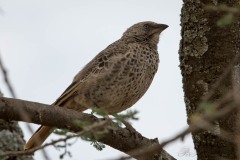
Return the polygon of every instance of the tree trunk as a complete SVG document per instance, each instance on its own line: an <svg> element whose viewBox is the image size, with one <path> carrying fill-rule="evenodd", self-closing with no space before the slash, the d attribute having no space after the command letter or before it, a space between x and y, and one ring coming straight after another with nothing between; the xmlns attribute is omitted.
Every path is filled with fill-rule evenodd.
<svg viewBox="0 0 240 160"><path fill-rule="evenodd" d="M218 26L217 23L226 12L212 12L205 10L205 5L214 5L225 4L233 7L238 5L238 0L183 0L184 4L182 10L181 19L182 33L181 31L182 38L180 45L179 56L180 54L180 63L183 79L183 86L185 97L186 109L189 121L190 121L190 116L197 112L197 108L203 96L208 94L212 89L214 84L224 72L227 67L232 61L233 58L239 53L240 43L240 21L239 17L235 16L235 20L229 25L222 27ZM223 158L230 159L236 159L236 152L235 145L224 139L219 138L218 134L221 134L222 129L231 133L234 134L235 129L235 120L236 114L233 113L214 123L218 129L212 132L204 130L196 133L192 133L195 147L197 154L199 160L211 160ZM210 99L210 103L219 99L232 88L232 83L231 72L220 86L215 91L213 95Z"/></svg>

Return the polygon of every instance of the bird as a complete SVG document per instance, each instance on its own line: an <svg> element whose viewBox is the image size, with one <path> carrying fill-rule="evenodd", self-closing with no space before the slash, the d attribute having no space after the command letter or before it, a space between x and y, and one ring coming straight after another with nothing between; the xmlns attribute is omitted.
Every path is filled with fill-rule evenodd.
<svg viewBox="0 0 240 160"><path fill-rule="evenodd" d="M53 104L68 109L72 109L79 112L96 107L102 109L108 113L109 115L121 112L132 106L143 96L148 89L158 68L159 62L158 45L161 32L169 26L150 21L145 21L134 24L130 27L122 34L121 38L111 44L98 54L87 64L83 68L74 78L71 84ZM54 127L41 126L32 136L25 145L23 149L28 150L40 146L54 130Z"/></svg>

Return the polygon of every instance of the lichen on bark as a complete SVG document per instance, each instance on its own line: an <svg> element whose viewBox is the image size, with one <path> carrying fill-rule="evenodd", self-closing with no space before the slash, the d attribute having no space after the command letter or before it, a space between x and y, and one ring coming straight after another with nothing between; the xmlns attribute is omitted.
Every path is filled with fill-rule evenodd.
<svg viewBox="0 0 240 160"><path fill-rule="evenodd" d="M21 151L24 149L23 147L25 143L23 136L23 133L17 122L13 121L7 121L0 119L0 152L9 151ZM19 157L4 157L4 160L33 160L32 156L21 156ZM0 90L0 97L3 96Z"/></svg>
<svg viewBox="0 0 240 160"><path fill-rule="evenodd" d="M197 109L202 97L211 91L212 87L223 73L229 64L239 51L240 38L240 34L239 30L240 26L240 20L238 16L236 19L230 26L220 27L216 25L218 21L224 13L218 12L209 12L204 9L204 5L214 5L224 3L230 6L236 6L239 2L236 0L214 0L216 1L208 0L183 0L184 4L182 9L181 20L182 32L181 30L182 39L180 43L180 48L179 52L180 60L180 66L183 78L183 86L185 97L186 109L188 117L197 112ZM236 156L234 144L218 137L218 134L221 134L221 128L234 134L235 120L235 115L234 113L229 116L222 119L214 123L217 132L203 130L197 133L193 133L193 139L196 151L197 151L198 159L203 160L210 160L218 158L236 159ZM217 88L210 100L212 102L217 100L229 90L232 88L231 81L231 76L227 76L229 77L223 82L221 86Z"/></svg>

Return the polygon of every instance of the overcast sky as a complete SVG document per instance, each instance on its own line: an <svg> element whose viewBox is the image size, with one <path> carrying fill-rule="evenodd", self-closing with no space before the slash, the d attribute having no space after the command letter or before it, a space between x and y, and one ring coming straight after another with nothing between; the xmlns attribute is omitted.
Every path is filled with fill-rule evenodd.
<svg viewBox="0 0 240 160"><path fill-rule="evenodd" d="M132 107L140 112L138 115L139 120L133 122L133 126L143 135L149 138L158 138L160 142L169 138L180 132L187 126L186 121L186 116L182 86L182 80L179 67L179 57L178 53L180 37L180 13L182 5L182 1L170 0L102 0L90 0L86 1L72 0L0 0L0 44L1 56L7 69L12 83L17 94L18 98L33 101L50 104L58 97L71 82L75 74L89 61L97 54L113 42L120 38L122 34L127 28L136 23L142 21L153 21L169 25L169 28L162 33L158 47L160 58L160 64L159 69L150 88L141 100ZM123 154L122 153L107 146L103 151L99 152L87 142L79 140L70 149L74 160L82 159L87 160L102 160L116 158ZM178 141L164 148L177 159L188 160L196 160L192 142L190 135L183 142ZM63 150L59 152L53 147L45 148L52 159L58 159ZM10 96L1 76L0 84L0 88L6 97ZM25 139L30 138L30 133L24 128ZM43 159L41 153L35 153L36 159ZM189 149L190 155L184 155L180 154L185 150ZM52 135L47 141L58 138ZM64 160L70 159L67 155ZM32 125L36 129L38 125Z"/></svg>

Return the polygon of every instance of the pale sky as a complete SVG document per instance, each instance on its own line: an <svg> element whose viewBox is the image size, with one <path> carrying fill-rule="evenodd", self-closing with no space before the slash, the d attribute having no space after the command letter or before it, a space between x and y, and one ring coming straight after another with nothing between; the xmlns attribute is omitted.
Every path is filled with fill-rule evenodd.
<svg viewBox="0 0 240 160"><path fill-rule="evenodd" d="M179 63L179 57L178 52L180 40L180 13L182 5L182 1L170 0L150 0L146 1L142 0L90 0L86 1L72 0L65 1L61 0L0 0L0 44L1 56L8 71L12 83L17 94L18 98L26 100L50 104L58 97L71 82L75 74L98 53L110 44L120 38L122 34L127 28L136 23L142 21L153 21L169 25L169 27L162 33L158 47L160 58L160 64L159 69L150 88L141 100L134 105L131 109L135 109L139 111L139 120L132 123L135 128L144 136L151 138L158 138L160 142L172 137L181 131L187 126L186 121L186 114ZM79 139L72 147L68 148L72 154L72 158L66 156L64 160L72 159L73 160L105 160L119 157L122 153L108 146L102 151L98 151L88 142ZM192 141L191 136L188 136L183 142L177 141L165 147L166 150L177 159L182 160L195 160L196 158ZM59 155L65 151L58 152L54 147L45 148L52 159L59 159ZM0 83L0 88L6 97L10 96L1 76ZM41 152L36 152L35 157L39 160L43 159ZM29 139L30 133L24 128L25 140ZM59 138L53 135L48 138L47 142ZM184 155L180 154L188 148L190 155ZM36 130L39 125L32 125Z"/></svg>

